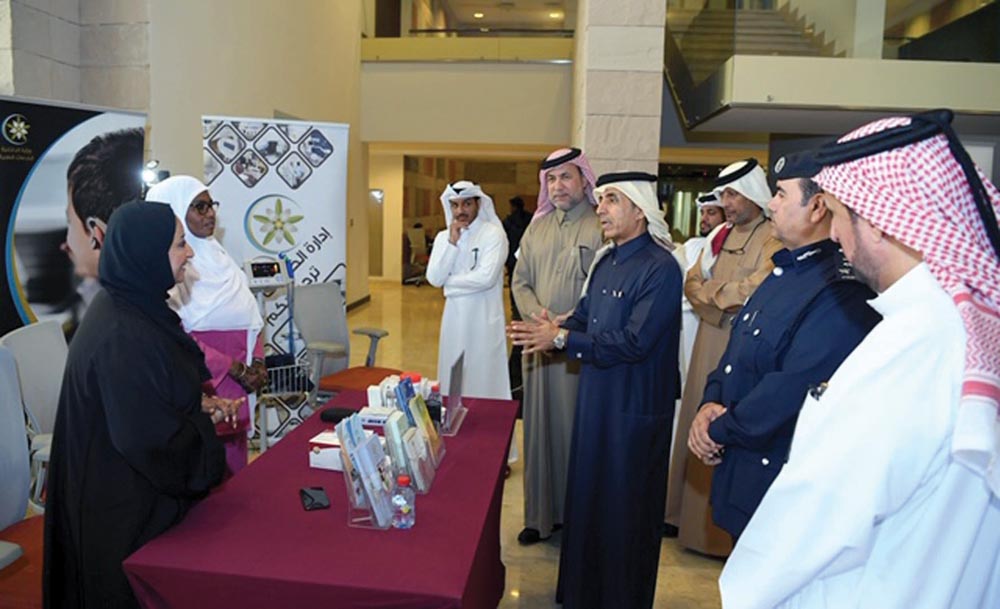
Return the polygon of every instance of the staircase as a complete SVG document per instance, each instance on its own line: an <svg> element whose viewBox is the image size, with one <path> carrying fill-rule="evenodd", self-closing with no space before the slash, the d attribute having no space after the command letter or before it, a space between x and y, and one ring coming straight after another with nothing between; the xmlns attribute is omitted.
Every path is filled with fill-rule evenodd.
<svg viewBox="0 0 1000 609"><path fill-rule="evenodd" d="M833 44L823 44L823 40L814 36L804 25L804 20L795 21L785 12L779 10L671 9L667 11L668 33L674 37L695 84L700 83L713 73L730 57L737 54L746 55L833 56Z"/></svg>

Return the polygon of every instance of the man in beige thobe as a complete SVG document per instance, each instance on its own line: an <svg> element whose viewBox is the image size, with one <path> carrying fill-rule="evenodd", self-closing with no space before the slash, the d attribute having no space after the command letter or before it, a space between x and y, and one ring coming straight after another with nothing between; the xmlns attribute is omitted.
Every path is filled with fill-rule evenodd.
<svg viewBox="0 0 1000 609"><path fill-rule="evenodd" d="M684 291L700 321L686 379L677 426L677 438L685 438L700 404L707 376L717 365L727 345L732 317L773 269L772 255L782 248L781 243L774 238L764 211L772 195L764 173L755 160L751 159L731 164L720 172L714 191L722 201L728 224L706 244L699 259L686 274ZM679 528L678 541L685 547L708 555L727 556L731 550L730 535L713 524L709 503L712 469L691 456L685 441L676 441L672 450L665 521ZM713 258L712 265L703 264Z"/></svg>
<svg viewBox="0 0 1000 609"><path fill-rule="evenodd" d="M594 207L593 190L596 178L580 149L560 149L549 155L541 166L538 208L523 236L511 283L514 299L524 319L546 312L551 317L568 315L576 305L595 254L604 239ZM520 544L529 545L548 538L556 526L562 523L569 457L580 365L568 359L563 353L549 354L524 355L522 362L524 386L523 409L525 465L524 484L525 527L518 536Z"/></svg>

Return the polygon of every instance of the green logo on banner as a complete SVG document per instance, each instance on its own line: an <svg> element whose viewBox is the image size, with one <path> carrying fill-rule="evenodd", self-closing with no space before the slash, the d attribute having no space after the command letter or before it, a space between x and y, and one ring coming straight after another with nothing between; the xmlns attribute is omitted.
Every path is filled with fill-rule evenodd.
<svg viewBox="0 0 1000 609"><path fill-rule="evenodd" d="M20 114L11 114L4 119L2 126L3 137L11 144L19 146L27 143L30 126L25 117Z"/></svg>
<svg viewBox="0 0 1000 609"><path fill-rule="evenodd" d="M284 251L296 245L297 224L302 221L305 217L297 203L286 196L278 195L266 195L251 204L248 210L245 223L245 228L248 239L260 250L273 253Z"/></svg>

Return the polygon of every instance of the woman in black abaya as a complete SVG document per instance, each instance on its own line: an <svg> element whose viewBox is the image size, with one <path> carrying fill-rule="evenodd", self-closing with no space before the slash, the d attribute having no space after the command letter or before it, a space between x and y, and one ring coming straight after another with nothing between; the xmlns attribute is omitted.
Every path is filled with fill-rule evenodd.
<svg viewBox="0 0 1000 609"><path fill-rule="evenodd" d="M99 276L103 290L96 296L71 344L57 413L49 470L45 519L44 603L46 607L138 607L122 568L123 559L180 520L193 502L220 481L225 465L223 448L216 436L213 418L222 419L224 412L203 413L201 383L209 377L200 349L187 335L166 302L167 290L180 281L192 252L185 242L183 229L168 205L132 202L121 207L112 215L100 257Z"/></svg>

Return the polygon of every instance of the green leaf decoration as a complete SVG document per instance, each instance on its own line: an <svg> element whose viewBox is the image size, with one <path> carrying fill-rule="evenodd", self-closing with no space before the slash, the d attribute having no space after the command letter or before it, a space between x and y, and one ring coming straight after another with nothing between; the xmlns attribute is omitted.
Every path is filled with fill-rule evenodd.
<svg viewBox="0 0 1000 609"><path fill-rule="evenodd" d="M290 243L288 244L294 245L295 241L292 235L287 229L283 229L282 231L286 240Z"/></svg>
<svg viewBox="0 0 1000 609"><path fill-rule="evenodd" d="M275 208L276 216L280 217L282 215L283 211L283 205L282 201L280 198L276 199L276 206Z"/></svg>
<svg viewBox="0 0 1000 609"><path fill-rule="evenodd" d="M266 245L271 241L272 241L276 234L276 231L272 230L266 235L262 245Z"/></svg>
<svg viewBox="0 0 1000 609"><path fill-rule="evenodd" d="M284 221L287 223L296 223L302 220L305 217L302 215L294 215L296 216L291 216L287 219Z"/></svg>
<svg viewBox="0 0 1000 609"><path fill-rule="evenodd" d="M258 221L262 223L270 223L272 222L271 218L268 217L263 215L253 215L253 218Z"/></svg>

